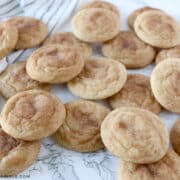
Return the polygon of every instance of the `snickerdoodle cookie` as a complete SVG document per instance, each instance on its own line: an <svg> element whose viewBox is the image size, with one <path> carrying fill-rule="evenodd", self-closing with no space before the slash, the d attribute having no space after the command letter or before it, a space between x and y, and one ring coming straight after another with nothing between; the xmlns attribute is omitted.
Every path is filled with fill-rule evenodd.
<svg viewBox="0 0 180 180"><path fill-rule="evenodd" d="M134 27L134 23L138 15L142 14L141 13L154 10L161 11L160 9L155 8L147 6L145 6L145 7L137 9L130 14L128 18L128 23L129 27L133 29Z"/></svg>
<svg viewBox="0 0 180 180"><path fill-rule="evenodd" d="M151 85L153 93L156 98L156 99L163 107L172 112L179 113L180 113L180 59L176 58L169 58L167 59L166 59L157 65L154 69L151 76Z"/></svg>
<svg viewBox="0 0 180 180"><path fill-rule="evenodd" d="M150 164L134 164L130 162L124 162L126 161L121 162L120 167L118 173L118 180L179 180L180 178L180 157L172 150L168 150L167 154L160 160L157 162Z"/></svg>
<svg viewBox="0 0 180 180"><path fill-rule="evenodd" d="M65 118L65 110L64 106L58 98L51 94L46 91L41 90L37 90L33 90L25 91L18 93L9 99L5 105L3 109L1 114L0 121L2 127L4 131L13 137L16 138L29 141L43 138L48 136L54 133L59 127L63 122Z"/></svg>
<svg viewBox="0 0 180 180"><path fill-rule="evenodd" d="M6 22L1 22L0 25L0 43L1 41L0 48L0 59L1 59L6 56L15 48L18 38L18 31L16 27Z"/></svg>
<svg viewBox="0 0 180 180"><path fill-rule="evenodd" d="M101 136L104 143L108 150L114 154L122 158L123 160L135 163L142 164L146 164L155 162L161 159L166 153L168 149L169 141L168 131L164 123L158 116L151 112L140 108L128 107L123 107L114 110L107 115L103 122L101 126Z"/></svg>
<svg viewBox="0 0 180 180"><path fill-rule="evenodd" d="M54 34L47 38L43 44L44 45L57 44L68 47L77 49L79 51L85 56L83 57L88 57L92 55L92 47L87 43L81 41L76 38L72 33L68 32L62 32Z"/></svg>
<svg viewBox="0 0 180 180"><path fill-rule="evenodd" d="M52 83L63 83L68 81L78 75L83 68L84 64L84 60L80 52L77 50L73 48L64 47L59 45L47 45L36 50L29 58L26 65L26 69L29 76L33 79L41 82Z"/></svg>
<svg viewBox="0 0 180 180"><path fill-rule="evenodd" d="M148 12L144 12L137 16L137 17L134 23L134 27L135 31L139 38L143 40L145 42L153 46L160 48L170 48L180 44L180 27L178 22L170 16L160 11L146 11Z"/></svg>
<svg viewBox="0 0 180 180"><path fill-rule="evenodd" d="M126 82L122 89L116 94L107 99L110 104L114 109L120 107L128 106L135 107L143 108L158 114L161 112L161 107L157 101L156 100L152 92L150 84L150 80L147 76L139 74L129 74Z"/></svg>
<svg viewBox="0 0 180 180"><path fill-rule="evenodd" d="M18 30L18 40L16 45L16 49L19 49L30 48L38 45L44 40L48 33L48 29L47 25L42 22L41 20L29 17L21 16L17 16L10 18L8 21L11 25L16 26Z"/></svg>
<svg viewBox="0 0 180 180"><path fill-rule="evenodd" d="M26 62L18 62L8 66L0 75L0 93L7 99L14 95L18 92L33 89L41 89L48 90L50 89L50 85L46 84L43 84L37 81L31 79L26 72Z"/></svg>
<svg viewBox="0 0 180 180"><path fill-rule="evenodd" d="M0 130L0 176L12 176L17 174L21 172L26 169L34 163L37 158L40 148L40 142L38 141L27 142L20 140L14 138L5 133L2 129L1 127Z"/></svg>
<svg viewBox="0 0 180 180"><path fill-rule="evenodd" d="M180 155L180 119L178 120L177 120L173 127L172 127L170 136L171 138L171 142L173 147L176 152Z"/></svg>
<svg viewBox="0 0 180 180"><path fill-rule="evenodd" d="M180 45L179 45L177 46L176 46L172 48L168 49L164 49L159 52L156 57L155 63L157 64L165 59L170 58L180 58Z"/></svg>
<svg viewBox="0 0 180 180"><path fill-rule="evenodd" d="M111 96L116 93L122 88L126 81L127 77L127 72L124 66L120 63L111 59L95 57L91 57L85 62L85 66L84 68L79 75L72 80L68 82L68 87L69 89L73 94L86 99L103 99L108 97Z"/></svg>
<svg viewBox="0 0 180 180"><path fill-rule="evenodd" d="M92 8L101 8L112 11L113 12L117 15L120 16L119 11L116 6L109 2L105 1L94 0L94 1L87 3L82 6L81 6L79 10L87 9Z"/></svg>
<svg viewBox="0 0 180 180"><path fill-rule="evenodd" d="M68 149L83 152L87 152L96 151L101 149L104 148L100 135L100 128L101 124L105 117L109 112L109 109L108 109L102 105L99 104L94 102L83 100L76 100L76 101L68 103L65 105L66 111L66 118L63 124L56 132L54 136L58 143L64 147Z"/></svg>
<svg viewBox="0 0 180 180"><path fill-rule="evenodd" d="M113 39L108 41L103 44L102 49L103 55L107 57L112 58L122 63L128 68L142 68L146 66L152 62L154 58L155 54L155 50L150 46L146 44L137 37L134 33L135 32L126 31L122 31Z"/></svg>
<svg viewBox="0 0 180 180"><path fill-rule="evenodd" d="M117 35L119 31L120 25L120 20L118 16L113 12L106 9L98 8L89 8L80 11L73 17L72 22L72 26L73 32L78 39L88 42L103 42L111 39Z"/></svg>

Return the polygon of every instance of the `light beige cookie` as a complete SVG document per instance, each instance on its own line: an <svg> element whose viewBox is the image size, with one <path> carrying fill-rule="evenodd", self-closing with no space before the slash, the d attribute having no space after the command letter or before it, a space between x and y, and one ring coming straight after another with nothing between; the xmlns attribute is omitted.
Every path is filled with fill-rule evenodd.
<svg viewBox="0 0 180 180"><path fill-rule="evenodd" d="M179 45L177 46L176 46L172 48L168 49L164 49L159 52L156 57L155 63L157 64L165 59L170 58L180 58L180 45Z"/></svg>
<svg viewBox="0 0 180 180"><path fill-rule="evenodd" d="M85 66L84 68L79 75L72 80L68 82L68 87L71 92L75 95L86 99L103 99L108 97L111 96L119 91L124 85L126 81L127 77L127 72L124 66L120 63L116 61L110 59L104 58L95 57L91 57L85 62Z"/></svg>
<svg viewBox="0 0 180 180"><path fill-rule="evenodd" d="M156 115L146 110L140 108L128 107L123 107L114 110L107 115L103 122L101 126L101 136L104 144L109 151L115 155L119 156L123 160L130 162L141 164L146 164L155 162L161 159L166 153L168 149L169 141L168 131L166 127L164 122Z"/></svg>
<svg viewBox="0 0 180 180"><path fill-rule="evenodd" d="M105 9L97 8L88 8L90 9L85 9L80 11L73 17L72 22L72 29L75 36L79 39L84 41L93 43L96 42L103 42L111 39L117 35L119 31L120 27L120 20L118 16L113 12Z"/></svg>
<svg viewBox="0 0 180 180"><path fill-rule="evenodd" d="M46 84L43 84L37 81L31 79L26 72L26 62L18 62L8 66L0 75L0 93L7 99L14 95L18 92L33 89L41 89L48 90L50 89L50 85Z"/></svg>
<svg viewBox="0 0 180 180"><path fill-rule="evenodd" d="M115 38L104 43L102 47L102 51L104 56L114 59L121 62L122 63L128 68L142 68L146 66L152 62L154 58L155 54L155 50L150 46L146 44L137 37L133 32L127 31L123 31L119 33Z"/></svg>
<svg viewBox="0 0 180 180"><path fill-rule="evenodd" d="M76 49L81 53L85 56L83 57L88 57L92 55L92 47L87 43L81 41L76 38L72 33L68 32L62 32L54 34L47 38L43 44L44 45L57 44L71 48L75 48Z"/></svg>
<svg viewBox="0 0 180 180"><path fill-rule="evenodd" d="M83 100L75 100L77 101L70 102L65 105L66 111L66 118L62 126L58 129L54 135L55 138L58 143L64 147L68 149L83 152L90 152L99 150L103 148L104 148L100 135L100 127L102 122L107 114L110 112L108 108L104 107L104 106L94 102Z"/></svg>
<svg viewBox="0 0 180 180"><path fill-rule="evenodd" d="M38 141L26 142L21 140L15 139L7 134L0 128L0 176L11 176L16 175L26 169L30 166L36 161L40 148L40 142Z"/></svg>
<svg viewBox="0 0 180 180"><path fill-rule="evenodd" d="M180 27L178 22L170 16L162 12L158 11L146 11L148 12L144 12L137 16L137 17L134 24L134 28L137 35L137 36L145 42L153 46L160 48L170 48L180 44Z"/></svg>
<svg viewBox="0 0 180 180"><path fill-rule="evenodd" d="M18 30L18 40L16 45L16 49L20 49L29 48L39 45L46 37L48 33L48 29L47 25L42 22L41 20L29 17L21 16L17 16L10 18L8 21L11 25L16 26Z"/></svg>
<svg viewBox="0 0 180 180"><path fill-rule="evenodd" d="M180 119L178 120L177 120L173 127L172 127L170 136L172 145L175 151L180 155Z"/></svg>
<svg viewBox="0 0 180 180"><path fill-rule="evenodd" d="M119 11L116 6L111 3L106 1L95 0L93 1L92 1L83 5L84 6L81 6L79 10L87 9L92 8L100 8L112 11L113 12L117 15L120 16Z"/></svg>
<svg viewBox="0 0 180 180"><path fill-rule="evenodd" d="M83 68L84 64L84 60L80 52L73 48L64 47L59 45L48 45L38 49L29 57L26 65L26 69L29 76L33 79L41 82L48 83L63 83L68 81L78 75Z"/></svg>
<svg viewBox="0 0 180 180"><path fill-rule="evenodd" d="M151 85L153 93L156 98L156 99L163 107L172 112L179 113L180 113L180 59L176 58L168 58L170 59L166 59L157 65L154 69L151 76Z"/></svg>
<svg viewBox="0 0 180 180"><path fill-rule="evenodd" d="M16 27L6 22L1 22L0 25L0 43L1 41L0 50L0 59L1 59L6 56L15 48L18 38L18 31Z"/></svg>
<svg viewBox="0 0 180 180"><path fill-rule="evenodd" d="M159 9L152 7L146 6L138 9L137 9L130 14L128 18L128 23L129 27L133 29L134 27L134 23L138 15L139 15L144 12L155 10L159 11L163 11Z"/></svg>
<svg viewBox="0 0 180 180"><path fill-rule="evenodd" d="M157 101L156 100L153 94L151 89L150 80L147 76L139 74L129 74L126 82L123 88L116 94L107 99L110 104L114 109L120 107L128 106L135 107L143 108L152 112L158 114L161 112L161 107Z"/></svg>
<svg viewBox="0 0 180 180"><path fill-rule="evenodd" d="M30 91L25 91L18 93L9 99L5 105L2 111L0 119L1 125L4 131L13 137L16 138L29 141L40 139L49 136L55 132L62 124L65 118L65 110L64 106L59 99L55 96L51 94L46 91L40 90L28 90Z"/></svg>
<svg viewBox="0 0 180 180"><path fill-rule="evenodd" d="M179 180L180 178L180 158L173 150L169 150L165 156L162 159L155 163L149 164L134 164L130 162L124 162L126 161L121 162L120 167L118 173L118 180Z"/></svg>

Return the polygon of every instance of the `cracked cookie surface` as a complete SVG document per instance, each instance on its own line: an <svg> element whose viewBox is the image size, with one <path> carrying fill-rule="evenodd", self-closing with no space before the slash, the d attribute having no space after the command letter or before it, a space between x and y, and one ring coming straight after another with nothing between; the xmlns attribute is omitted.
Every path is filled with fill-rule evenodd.
<svg viewBox="0 0 180 180"><path fill-rule="evenodd" d="M13 137L16 138L29 141L43 138L49 136L55 132L63 122L65 118L65 110L64 106L58 98L51 94L45 91L39 90L31 90L18 93L9 99L5 105L2 111L0 119L2 128L4 129L4 131Z"/></svg>
<svg viewBox="0 0 180 180"><path fill-rule="evenodd" d="M72 80L68 82L68 87L71 92L75 95L79 96L86 99L103 99L108 97L111 96L116 93L122 88L125 83L127 76L127 72L124 66L120 63L111 59L95 57L91 57L85 62L85 66L84 68L79 75Z"/></svg>
<svg viewBox="0 0 180 180"><path fill-rule="evenodd" d="M156 99L163 107L172 112L179 113L180 113L180 59L178 58L170 58L166 59L157 65L154 69L151 76L151 85L153 93L156 98Z"/></svg>
<svg viewBox="0 0 180 180"><path fill-rule="evenodd" d="M161 107L159 103L156 100L152 92L150 84L150 80L147 76L139 74L129 74L126 82L122 89L116 94L112 96L107 99L110 104L114 109L120 107L128 106L135 107L143 108L148 110L154 113L159 114L161 111Z"/></svg>
<svg viewBox="0 0 180 180"><path fill-rule="evenodd" d="M156 57L155 62L157 64L164 60L168 58L180 58L180 45L179 45L177 46L176 46L172 48L168 49L164 49L159 52Z"/></svg>
<svg viewBox="0 0 180 180"><path fill-rule="evenodd" d="M21 172L26 169L30 166L36 161L38 154L40 150L40 142L38 141L27 142L20 140L14 138L5 133L2 129L1 127L0 129L0 176L10 176L15 175Z"/></svg>
<svg viewBox="0 0 180 180"><path fill-rule="evenodd" d="M74 34L77 38L86 42L92 42L90 43L97 42L103 42L111 39L117 35L119 31L120 26L120 22L119 18L115 13L105 9L97 8L90 8L79 11L73 18L72 21L72 29Z"/></svg>
<svg viewBox="0 0 180 180"><path fill-rule="evenodd" d="M73 48L64 47L59 45L48 45L38 49L29 57L26 65L26 69L29 76L33 79L41 82L48 83L63 83L68 81L72 79L80 73L80 72L83 68L84 64L84 60L80 52Z"/></svg>
<svg viewBox="0 0 180 180"><path fill-rule="evenodd" d="M139 108L129 107L123 107L114 110L107 115L103 122L101 126L101 135L103 142L108 150L115 155L119 156L124 160L130 162L141 164L146 164L155 162L161 159L166 153L168 149L169 142L169 138L168 131L164 123L158 116L154 114L149 111Z"/></svg>
<svg viewBox="0 0 180 180"><path fill-rule="evenodd" d="M157 162L150 164L134 164L130 162L124 162L126 161L121 162L121 164L118 173L118 180L143 180L176 180L180 179L180 158L174 151L170 149L167 153L162 159Z"/></svg>
<svg viewBox="0 0 180 180"><path fill-rule="evenodd" d="M119 11L116 6L109 2L104 1L100 1L96 0L94 1L93 1L89 3L83 4L85 5L81 6L79 10L87 9L92 8L100 8L112 11L113 12L117 15L120 16Z"/></svg>
<svg viewBox="0 0 180 180"><path fill-rule="evenodd" d="M145 7L137 9L130 14L128 18L128 23L129 27L133 29L134 27L134 23L138 15L139 15L144 12L155 10L159 11L163 11L162 10L148 6L145 6Z"/></svg>
<svg viewBox="0 0 180 180"><path fill-rule="evenodd" d="M77 101L70 102L66 104L65 103L66 113L66 117L64 122L62 126L58 129L54 135L54 137L59 144L68 149L83 152L91 152L99 150L104 148L100 135L100 128L101 124L105 117L110 111L109 109L102 105L91 101L81 100L75 100Z"/></svg>
<svg viewBox="0 0 180 180"><path fill-rule="evenodd" d="M5 22L1 22L0 25L0 43L1 41L0 50L0 59L4 58L6 56L15 48L18 38L18 32L17 28L13 25L12 25L9 23Z"/></svg>
<svg viewBox="0 0 180 180"><path fill-rule="evenodd" d="M115 38L104 43L102 47L102 51L104 56L108 57L121 62L122 63L128 68L142 68L146 66L152 62L154 58L155 54L155 50L150 46L146 44L137 37L133 32L127 31L121 31Z"/></svg>
<svg viewBox="0 0 180 180"><path fill-rule="evenodd" d="M171 130L170 136L172 145L177 154L180 155L180 119L178 119L173 126Z"/></svg>
<svg viewBox="0 0 180 180"><path fill-rule="evenodd" d="M18 39L16 45L16 49L21 49L30 48L38 45L44 40L48 33L48 29L47 25L42 22L41 20L29 17L21 16L14 16L16 17L11 17L7 22L11 25L16 26L18 30Z"/></svg>
<svg viewBox="0 0 180 180"><path fill-rule="evenodd" d="M49 45L56 44L64 46L71 48L75 48L76 49L81 53L82 53L84 57L88 57L92 55L92 48L89 44L79 40L70 32L62 32L54 34L49 37L44 41L43 45Z"/></svg>
<svg viewBox="0 0 180 180"><path fill-rule="evenodd" d="M180 28L177 21L170 16L162 12L158 11L148 11L142 13L138 16L137 17L134 24L134 28L137 35L137 36L145 42L153 46L160 48L170 48L180 44Z"/></svg>
<svg viewBox="0 0 180 180"><path fill-rule="evenodd" d="M22 91L33 89L39 89L48 90L50 89L50 85L46 84L43 84L37 81L31 79L26 72L26 62L16 62L18 63L10 64L0 75L0 93L7 99L19 92Z"/></svg>

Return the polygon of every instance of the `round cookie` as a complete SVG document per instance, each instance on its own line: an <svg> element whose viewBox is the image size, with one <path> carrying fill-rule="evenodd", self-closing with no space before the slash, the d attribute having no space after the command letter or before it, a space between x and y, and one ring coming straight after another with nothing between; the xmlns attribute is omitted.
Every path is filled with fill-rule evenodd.
<svg viewBox="0 0 180 180"><path fill-rule="evenodd" d="M84 64L84 59L83 59L81 54L76 49L72 48L65 47L58 45L48 45L38 49L29 57L26 65L26 69L29 76L33 79L41 82L48 83L63 83L68 81L78 75L83 68Z"/></svg>
<svg viewBox="0 0 180 180"><path fill-rule="evenodd" d="M28 90L30 91L25 91L18 93L9 99L5 105L2 111L0 119L1 125L4 131L13 137L16 138L29 141L40 139L49 136L55 132L62 124L65 118L65 110L64 106L58 98L51 94L45 91L39 90Z"/></svg>
<svg viewBox="0 0 180 180"><path fill-rule="evenodd" d="M133 29L134 27L134 23L138 15L142 14L141 13L154 10L161 11L160 9L155 8L147 6L137 9L130 14L128 18L128 23L129 27Z"/></svg>
<svg viewBox="0 0 180 180"><path fill-rule="evenodd" d="M172 150L168 150L167 154L160 160L158 162L150 164L134 164L130 162L124 162L126 161L121 162L121 164L118 173L118 180L176 180L180 179L180 157Z"/></svg>
<svg viewBox="0 0 180 180"><path fill-rule="evenodd" d="M70 48L74 48L78 50L78 51L84 55L84 57L88 57L92 55L92 47L88 44L79 40L76 38L75 37L72 33L68 32L62 32L54 34L47 38L43 44L44 45L57 44L65 46Z"/></svg>
<svg viewBox="0 0 180 180"><path fill-rule="evenodd" d="M19 92L22 91L33 89L41 89L48 90L50 89L50 85L46 84L43 84L37 81L31 79L26 72L26 62L17 62L13 64L10 64L0 75L0 93L7 99Z"/></svg>
<svg viewBox="0 0 180 180"><path fill-rule="evenodd" d="M101 8L103 9L110 10L110 11L115 13L116 15L120 16L119 11L116 6L109 2L105 1L102 1L96 0L85 4L82 6L81 6L79 10L87 9L92 8Z"/></svg>
<svg viewBox="0 0 180 180"><path fill-rule="evenodd" d="M161 107L157 101L156 100L153 94L151 89L150 80L147 76L139 74L129 74L126 82L122 89L116 94L108 98L108 101L110 104L114 109L120 107L128 106L135 107L143 108L152 112L158 114L161 112Z"/></svg>
<svg viewBox="0 0 180 180"><path fill-rule="evenodd" d="M0 176L11 176L16 175L26 169L30 166L36 161L38 154L40 150L40 142L38 141L26 142L21 140L15 139L7 134L0 128Z"/></svg>
<svg viewBox="0 0 180 180"><path fill-rule="evenodd" d="M15 48L18 38L18 31L16 27L6 22L1 22L0 25L0 43L1 41L0 50L0 59L1 59L6 56Z"/></svg>
<svg viewBox="0 0 180 180"><path fill-rule="evenodd" d="M11 17L7 22L14 26L16 26L18 30L18 40L16 45L16 49L21 49L30 48L39 45L46 37L48 33L48 29L47 25L42 22L41 20L29 17L21 16L14 16L16 17Z"/></svg>
<svg viewBox="0 0 180 180"><path fill-rule="evenodd" d="M174 149L178 154L179 156L180 154L180 119L178 120L177 120L173 127L172 127L170 135L171 142Z"/></svg>
<svg viewBox="0 0 180 180"><path fill-rule="evenodd" d="M55 138L58 143L64 147L68 149L77 151L82 152L91 152L99 150L103 148L104 148L100 135L100 127L102 122L107 114L110 112L108 108L104 107L104 106L94 102L83 100L76 100L65 105L66 111L66 118L62 126L58 129L54 135Z"/></svg>
<svg viewBox="0 0 180 180"><path fill-rule="evenodd" d="M126 81L127 77L127 72L124 66L120 63L116 61L110 59L104 58L99 58L91 57L85 62L85 66L84 68L79 75L72 80L68 82L68 87L71 92L75 95L86 99L103 99L108 97L111 96L116 93L122 88Z"/></svg>
<svg viewBox="0 0 180 180"><path fill-rule="evenodd" d="M180 58L180 45L179 45L177 46L176 46L172 48L168 49L164 49L159 52L156 57L155 63L157 64L165 59L170 58Z"/></svg>
<svg viewBox="0 0 180 180"><path fill-rule="evenodd" d="M160 48L170 48L180 44L180 28L178 22L177 22L170 16L162 12L158 11L146 11L148 12L144 12L137 16L137 17L134 24L134 28L137 35L137 36L145 42L153 46Z"/></svg>
<svg viewBox="0 0 180 180"><path fill-rule="evenodd" d="M151 85L153 93L156 99L163 107L172 112L179 113L180 113L180 59L176 58L170 58L166 59L157 65L154 69L151 76Z"/></svg>
<svg viewBox="0 0 180 180"><path fill-rule="evenodd" d="M107 149L115 155L119 156L123 160L134 163L142 164L146 164L155 162L161 159L166 153L168 149L169 141L168 131L164 123L158 116L154 114L149 111L139 108L129 107L123 107L114 110L107 115L103 122L101 126L101 135L103 142Z"/></svg>
<svg viewBox="0 0 180 180"><path fill-rule="evenodd" d="M72 22L72 29L75 36L79 39L86 42L90 42L92 43L99 42L103 42L111 39L117 35L119 31L120 25L120 21L118 16L113 12L105 9L99 8L88 8L90 9L85 9L80 11L73 17Z"/></svg>
<svg viewBox="0 0 180 180"><path fill-rule="evenodd" d="M133 32L127 31L122 31L113 39L108 41L103 44L102 49L103 55L105 56L121 62L122 63L128 68L142 68L146 66L152 62L154 58L155 54L155 50L150 46L146 44L137 37Z"/></svg>

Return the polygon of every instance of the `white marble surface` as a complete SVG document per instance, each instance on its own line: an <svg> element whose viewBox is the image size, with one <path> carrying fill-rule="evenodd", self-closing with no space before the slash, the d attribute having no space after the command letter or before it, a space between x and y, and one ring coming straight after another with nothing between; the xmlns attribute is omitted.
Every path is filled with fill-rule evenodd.
<svg viewBox="0 0 180 180"><path fill-rule="evenodd" d="M102 151L95 153L78 153L66 150L62 148L57 145L49 138L44 140L43 140L40 154L36 163L28 169L15 177L7 178L0 178L3 180L19 179L46 180L117 180L117 169L119 162L119 158L115 157L106 151ZM178 20L180 20L180 0L174 0L172 1L168 0L111 0L110 2L114 3L119 8L121 15L121 20L122 24L121 29L127 29L127 17L133 10L143 6L152 6L163 9L173 16ZM52 93L56 94L63 102L67 102L77 98L72 95L66 88L63 84L58 86L56 86L52 89ZM166 123L169 129L175 121L179 115L174 114L164 111L160 115ZM154 65L150 65L144 69L139 70L129 71L131 73L133 72L145 74L150 76L152 69ZM70 31L70 19L61 26L55 31ZM30 50L21 57L21 59L26 59L32 50ZM1 97L0 100L0 109L5 102ZM88 1L82 0L78 1L78 6L83 3Z"/></svg>

